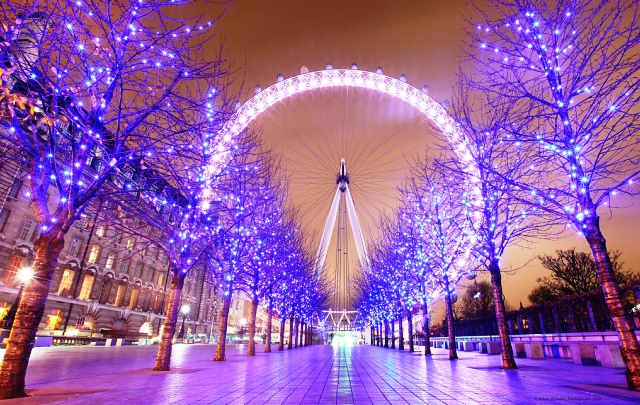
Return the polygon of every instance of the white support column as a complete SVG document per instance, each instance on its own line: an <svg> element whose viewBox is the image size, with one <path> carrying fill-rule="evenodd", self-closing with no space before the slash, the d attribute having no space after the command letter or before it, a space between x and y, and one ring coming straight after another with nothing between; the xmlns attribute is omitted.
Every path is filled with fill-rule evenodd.
<svg viewBox="0 0 640 405"><path fill-rule="evenodd" d="M361 228L352 197L351 196L349 188L347 184L345 194L347 211L355 241L357 251L362 269L366 272L369 268L369 261L368 254L366 250L366 246Z"/></svg>
<svg viewBox="0 0 640 405"><path fill-rule="evenodd" d="M316 274L319 278L321 274L326 258L330 241L335 224L339 206L340 195L341 193L338 186L329 212L318 251L316 263Z"/></svg>

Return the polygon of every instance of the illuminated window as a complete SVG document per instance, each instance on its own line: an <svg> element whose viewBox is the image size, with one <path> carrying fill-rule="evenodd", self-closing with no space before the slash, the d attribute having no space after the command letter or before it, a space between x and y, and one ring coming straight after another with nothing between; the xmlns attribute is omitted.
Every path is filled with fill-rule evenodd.
<svg viewBox="0 0 640 405"><path fill-rule="evenodd" d="M162 296L161 294L157 294L155 297L154 301L153 310L154 313L160 313L162 309L161 307L162 303Z"/></svg>
<svg viewBox="0 0 640 405"><path fill-rule="evenodd" d="M58 291L58 295L61 296L69 296L70 294L70 289L73 281L74 275L74 271L70 269L65 269L63 273L60 285Z"/></svg>
<svg viewBox="0 0 640 405"><path fill-rule="evenodd" d="M109 269L113 269L113 267L115 259L115 255L114 253L110 253L107 258L105 265L105 268Z"/></svg>
<svg viewBox="0 0 640 405"><path fill-rule="evenodd" d="M25 241L29 241L32 237L36 226L36 222L32 220L27 218L24 223L22 228L18 236L18 239Z"/></svg>
<svg viewBox="0 0 640 405"><path fill-rule="evenodd" d="M115 301L114 305L117 306L121 306L123 305L126 292L127 285L125 284L120 284L117 289Z"/></svg>
<svg viewBox="0 0 640 405"><path fill-rule="evenodd" d="M24 259L24 257L17 256L13 256L10 261L8 268L3 281L5 285L11 286L14 284L16 275L18 271L22 266Z"/></svg>
<svg viewBox="0 0 640 405"><path fill-rule="evenodd" d="M99 227L96 232L96 235L100 237L104 237L106 234L106 226L103 225Z"/></svg>
<svg viewBox="0 0 640 405"><path fill-rule="evenodd" d="M80 317L76 322L75 327L76 329L81 330L91 330L92 328L91 318L89 317Z"/></svg>
<svg viewBox="0 0 640 405"><path fill-rule="evenodd" d="M127 240L126 249L132 251L134 249L135 245L135 238L131 238Z"/></svg>
<svg viewBox="0 0 640 405"><path fill-rule="evenodd" d="M0 232L3 232L8 221L11 211L3 207L0 211Z"/></svg>
<svg viewBox="0 0 640 405"><path fill-rule="evenodd" d="M101 247L97 244L92 246L90 254L88 261L90 263L95 263L98 261Z"/></svg>
<svg viewBox="0 0 640 405"><path fill-rule="evenodd" d="M163 273L159 273L158 278L157 284L159 285L163 285L164 279L165 274Z"/></svg>
<svg viewBox="0 0 640 405"><path fill-rule="evenodd" d="M134 309L135 309L138 303L139 296L140 292L140 287L136 285L132 291L129 303L129 308Z"/></svg>
<svg viewBox="0 0 640 405"><path fill-rule="evenodd" d="M81 289L80 294L78 298L81 300L89 300L93 285L95 278L93 275L86 274L84 278Z"/></svg>
<svg viewBox="0 0 640 405"><path fill-rule="evenodd" d="M59 328L61 323L62 317L62 311L60 310L52 310L50 314L47 315L46 329L51 330L55 330Z"/></svg>

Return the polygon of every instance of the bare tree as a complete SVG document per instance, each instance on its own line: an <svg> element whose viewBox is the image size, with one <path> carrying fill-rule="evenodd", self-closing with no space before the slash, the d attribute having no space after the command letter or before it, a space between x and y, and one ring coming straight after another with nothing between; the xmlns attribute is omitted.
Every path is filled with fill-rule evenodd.
<svg viewBox="0 0 640 405"><path fill-rule="evenodd" d="M469 78L461 72L458 77L452 110L465 143L465 150L468 154L464 163L459 159L450 159L442 162L442 170L455 172L458 176L467 178L474 208L471 212L474 232L474 255L480 264L479 269L489 272L493 290L492 295L495 305L495 312L500 338L503 367L509 369L517 369L510 340L506 319L500 260L507 247L517 245L528 247L540 235L550 236L550 218L543 216L544 212L531 207L513 196L520 188L513 184L525 176L522 168L525 163L517 154L510 153L503 143L504 128L510 123L509 110L492 105L491 96L474 90ZM471 174L468 168L470 162L475 169ZM503 181L504 176L512 181Z"/></svg>
<svg viewBox="0 0 640 405"><path fill-rule="evenodd" d="M456 286L463 278L470 275L474 267L468 262L471 258L470 252L475 241L472 234L470 194L466 192L464 178L453 173L447 173L438 169L442 166L431 159L416 160L412 175L401 191L405 197L405 215L412 220L406 222L416 229L415 235L423 240L421 256L430 276L438 285L444 295L449 338L449 359L457 359L455 341L453 307L452 297Z"/></svg>
<svg viewBox="0 0 640 405"><path fill-rule="evenodd" d="M556 256L542 255L538 257L544 268L550 271L551 275L537 279L539 286L533 289L528 299L534 304L538 304L549 301L554 301L568 295L574 295L597 290L601 288L599 283L594 260L592 255L582 252L577 252L574 248L567 250L556 250ZM622 252L615 250L609 252L613 268L618 282L622 285L640 282L640 274L623 269L624 262L620 260Z"/></svg>
<svg viewBox="0 0 640 405"><path fill-rule="evenodd" d="M479 17L474 19L474 29L470 31L469 57L476 69L473 79L476 90L490 94L495 106L509 110L510 124L505 127L504 142L527 163L526 175L513 180L506 176L502 179L521 189L518 198L557 217L586 239L594 256L598 278L619 336L629 390L640 390L640 348L630 320L626 316L622 299L600 223L601 215L622 203L618 195L635 195L639 191L632 185L640 175L640 152L637 134L640 118L638 109L640 60L637 55L640 44L640 15L637 1L625 0L617 2L584 0L554 3L538 0L510 0L506 1L492 1L477 7Z"/></svg>
<svg viewBox="0 0 640 405"><path fill-rule="evenodd" d="M213 37L209 22L200 17L188 18L174 17L176 4L170 0L153 0L144 2L112 3L93 0L72 3L60 0L45 3L12 1L0 5L3 18L0 51L3 62L0 136L4 143L15 145L29 166L29 194L41 233L35 243L34 279L26 285L18 310L0 372L0 398L23 397L25 373L35 334L42 315L50 281L67 233L71 226L117 171L133 159L140 159L149 154L171 153L158 147L185 129L183 125L174 125L180 118L179 112L198 110L204 116L206 100L191 100L189 91L195 87L204 87L217 94L216 80L228 73L224 59L209 61L200 59L200 52ZM211 131L208 144L218 146L218 131ZM51 201L46 201L50 188L54 191Z"/></svg>

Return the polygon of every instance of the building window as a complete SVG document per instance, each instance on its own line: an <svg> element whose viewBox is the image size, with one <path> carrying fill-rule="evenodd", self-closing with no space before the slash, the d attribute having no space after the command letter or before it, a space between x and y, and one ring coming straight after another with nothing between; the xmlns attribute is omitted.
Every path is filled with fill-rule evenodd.
<svg viewBox="0 0 640 405"><path fill-rule="evenodd" d="M102 225L97 229L96 234L99 237L104 237L106 234L106 226Z"/></svg>
<svg viewBox="0 0 640 405"><path fill-rule="evenodd" d="M140 278L142 272L142 268L143 266L142 262L138 262L136 265L134 276L134 278Z"/></svg>
<svg viewBox="0 0 640 405"><path fill-rule="evenodd" d="M90 254L88 261L90 263L97 263L99 256L101 247L97 244L92 246Z"/></svg>
<svg viewBox="0 0 640 405"><path fill-rule="evenodd" d="M18 236L18 239L25 241L30 241L34 233L36 222L32 220L27 218L24 223L20 232Z"/></svg>
<svg viewBox="0 0 640 405"><path fill-rule="evenodd" d="M78 257L78 256L80 249L81 243L82 243L80 239L76 237L75 236L72 240L71 245L69 251L69 255L76 257Z"/></svg>
<svg viewBox="0 0 640 405"><path fill-rule="evenodd" d="M157 284L159 285L163 285L164 279L165 274L161 272L160 274L159 272Z"/></svg>
<svg viewBox="0 0 640 405"><path fill-rule="evenodd" d="M161 309L162 302L162 298L161 300L162 295L161 294L157 294L155 297L154 301L153 310L154 313L161 313L162 307Z"/></svg>
<svg viewBox="0 0 640 405"><path fill-rule="evenodd" d="M121 267L121 273L127 273L130 265L130 258L127 258L123 260Z"/></svg>
<svg viewBox="0 0 640 405"><path fill-rule="evenodd" d="M81 300L85 300L86 301L90 299L90 297L95 277L92 275L87 274L84 278L81 289L80 294L78 298Z"/></svg>
<svg viewBox="0 0 640 405"><path fill-rule="evenodd" d="M8 221L11 211L3 207L0 211L0 232L3 232Z"/></svg>
<svg viewBox="0 0 640 405"><path fill-rule="evenodd" d="M129 308L134 309L135 309L138 303L138 301L140 293L140 287L136 285L132 291L129 304Z"/></svg>
<svg viewBox="0 0 640 405"><path fill-rule="evenodd" d="M8 192L8 197L10 197L16 199L18 196L20 189L22 185L22 180L17 178L15 178Z"/></svg>
<svg viewBox="0 0 640 405"><path fill-rule="evenodd" d="M102 304L106 304L108 301L110 293L111 281L112 281L110 277L105 277L102 282L98 301Z"/></svg>
<svg viewBox="0 0 640 405"><path fill-rule="evenodd" d="M122 239L122 233L117 233L114 238L114 242L117 246L118 245L121 243Z"/></svg>
<svg viewBox="0 0 640 405"><path fill-rule="evenodd" d="M51 313L47 315L46 329L50 330L54 330L59 329L62 318L62 311L60 310L51 310Z"/></svg>
<svg viewBox="0 0 640 405"><path fill-rule="evenodd" d="M89 317L80 317L76 322L75 327L76 329L81 330L90 330L92 329L91 318Z"/></svg>
<svg viewBox="0 0 640 405"><path fill-rule="evenodd" d="M63 273L60 285L58 291L58 296L70 296L70 291L74 276L74 271L70 269L65 269Z"/></svg>
<svg viewBox="0 0 640 405"><path fill-rule="evenodd" d="M16 276L18 271L22 266L24 259L24 257L17 256L13 256L10 261L8 268L3 281L5 285L11 286L14 284Z"/></svg>
<svg viewBox="0 0 640 405"><path fill-rule="evenodd" d="M119 307L123 305L126 292L127 286L126 284L120 284L118 287L115 300L114 305Z"/></svg>
<svg viewBox="0 0 640 405"><path fill-rule="evenodd" d="M110 253L107 258L105 265L105 268L108 269L113 269L113 267L115 259L115 255L114 253Z"/></svg>
<svg viewBox="0 0 640 405"><path fill-rule="evenodd" d="M154 271L153 269L149 269L147 273L146 281L151 283L154 277Z"/></svg>
<svg viewBox="0 0 640 405"><path fill-rule="evenodd" d="M132 251L134 249L135 245L135 238L131 238L127 240L127 242L126 246L127 250Z"/></svg>

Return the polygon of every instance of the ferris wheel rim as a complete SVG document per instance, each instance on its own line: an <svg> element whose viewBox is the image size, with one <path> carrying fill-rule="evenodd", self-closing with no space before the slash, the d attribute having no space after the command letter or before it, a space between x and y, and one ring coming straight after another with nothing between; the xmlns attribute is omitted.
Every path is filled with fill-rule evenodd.
<svg viewBox="0 0 640 405"><path fill-rule="evenodd" d="M222 131L227 142L240 133L255 119L262 113L278 103L301 93L335 87L353 87L366 89L379 92L399 99L407 103L422 113L441 131L451 140L461 139L456 123L443 106L425 92L406 82L381 73L358 69L335 69L331 68L303 73L284 79L280 80L264 89L260 89L256 94L239 107Z"/></svg>

